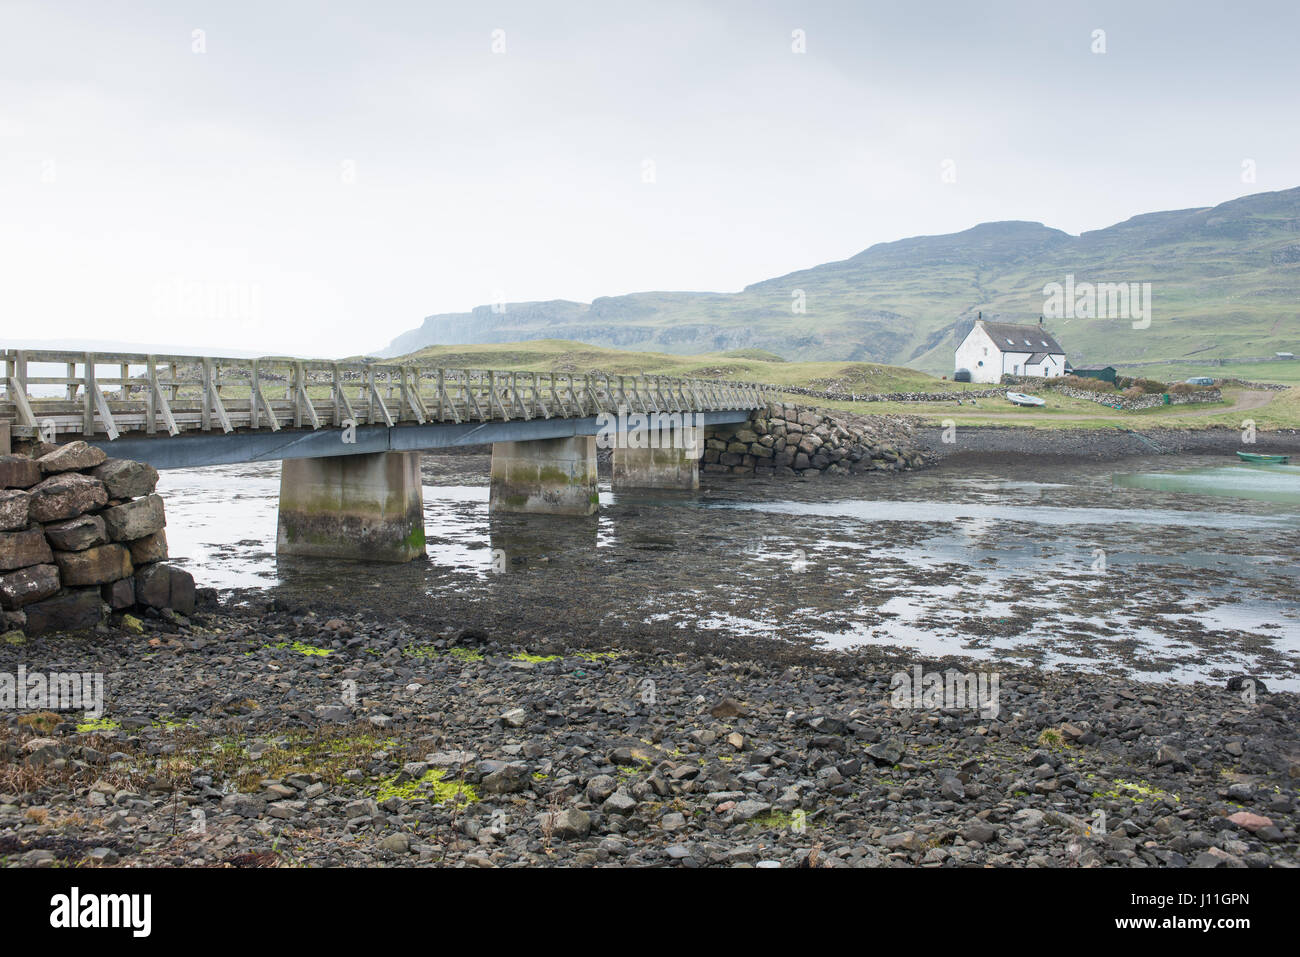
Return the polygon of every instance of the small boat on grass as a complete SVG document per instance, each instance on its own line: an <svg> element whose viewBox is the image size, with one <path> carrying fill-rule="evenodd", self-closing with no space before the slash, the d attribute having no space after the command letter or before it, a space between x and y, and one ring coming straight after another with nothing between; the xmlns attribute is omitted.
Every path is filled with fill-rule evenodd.
<svg viewBox="0 0 1300 957"><path fill-rule="evenodd" d="M1289 463L1289 455L1265 454L1237 451L1236 454L1241 460L1252 464L1273 464L1284 465Z"/></svg>
<svg viewBox="0 0 1300 957"><path fill-rule="evenodd" d="M1045 400L1041 398L1017 392L1009 391L1006 394L1006 398L1015 405L1024 406L1045 406Z"/></svg>

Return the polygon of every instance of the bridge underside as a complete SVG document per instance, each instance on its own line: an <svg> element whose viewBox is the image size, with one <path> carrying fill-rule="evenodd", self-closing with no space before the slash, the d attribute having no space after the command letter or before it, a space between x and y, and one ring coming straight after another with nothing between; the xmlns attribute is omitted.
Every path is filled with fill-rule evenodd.
<svg viewBox="0 0 1300 957"><path fill-rule="evenodd" d="M484 444L492 445L490 510L586 517L598 508L596 447L603 423L593 416L582 418L500 422L359 427L349 432L339 429L270 432L256 431L152 438L127 435L113 441L90 439L112 456L147 462L159 469L282 460L277 552L282 555L401 562L424 556L425 536L419 454L422 450ZM637 448L622 432L612 454L616 488L697 489L704 426L746 422L748 411L701 412L699 427L678 428L662 448Z"/></svg>
<svg viewBox="0 0 1300 957"><path fill-rule="evenodd" d="M354 429L328 428L313 430L239 430L229 433L185 433L172 437L162 434L153 437L129 433L111 441L101 436L85 436L87 443L103 449L109 456L146 462L159 470L167 469L395 452L409 452L505 442L524 442L600 434L602 425L597 416L454 424L446 423L358 426ZM749 409L696 412L703 426L743 423L749 418Z"/></svg>

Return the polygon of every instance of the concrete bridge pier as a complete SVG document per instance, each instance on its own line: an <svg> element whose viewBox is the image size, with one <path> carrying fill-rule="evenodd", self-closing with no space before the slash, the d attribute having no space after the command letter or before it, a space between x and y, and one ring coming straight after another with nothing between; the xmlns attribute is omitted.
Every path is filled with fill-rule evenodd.
<svg viewBox="0 0 1300 957"><path fill-rule="evenodd" d="M396 562L408 561L426 554L419 452L381 452L330 457L285 459L282 466L276 554L284 555Z"/></svg>
<svg viewBox="0 0 1300 957"><path fill-rule="evenodd" d="M675 426L670 430L664 430L660 447L648 448L622 447L630 443L633 433L621 437L620 446L614 449L612 455L612 484L615 489L626 488L698 490L700 458L703 450L703 428L696 426Z"/></svg>
<svg viewBox="0 0 1300 957"><path fill-rule="evenodd" d="M492 443L490 491L490 511L586 516L594 514L598 508L596 436L580 436Z"/></svg>

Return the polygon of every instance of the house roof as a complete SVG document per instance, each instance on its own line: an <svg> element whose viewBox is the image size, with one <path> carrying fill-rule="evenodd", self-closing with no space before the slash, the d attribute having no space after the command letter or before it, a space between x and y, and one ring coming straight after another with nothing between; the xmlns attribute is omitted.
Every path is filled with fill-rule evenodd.
<svg viewBox="0 0 1300 957"><path fill-rule="evenodd" d="M976 328L982 327L1002 352L1025 352L1034 353L1040 351L1054 355L1064 355L1064 351L1051 335L1036 325L1025 325L982 321L977 323Z"/></svg>
<svg viewBox="0 0 1300 957"><path fill-rule="evenodd" d="M1044 361L1051 353L1045 352L1037 352L1032 354L1025 364L1031 365L1038 364Z"/></svg>

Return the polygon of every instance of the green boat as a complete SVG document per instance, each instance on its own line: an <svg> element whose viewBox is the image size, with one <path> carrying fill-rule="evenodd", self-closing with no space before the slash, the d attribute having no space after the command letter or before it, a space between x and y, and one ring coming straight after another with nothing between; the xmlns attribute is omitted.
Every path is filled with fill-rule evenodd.
<svg viewBox="0 0 1300 957"><path fill-rule="evenodd" d="M1284 465L1289 462L1289 456L1285 455L1263 454L1238 451L1235 453L1243 461L1254 464L1277 464Z"/></svg>

